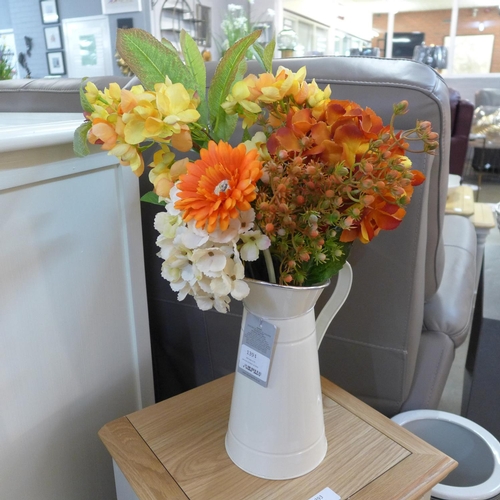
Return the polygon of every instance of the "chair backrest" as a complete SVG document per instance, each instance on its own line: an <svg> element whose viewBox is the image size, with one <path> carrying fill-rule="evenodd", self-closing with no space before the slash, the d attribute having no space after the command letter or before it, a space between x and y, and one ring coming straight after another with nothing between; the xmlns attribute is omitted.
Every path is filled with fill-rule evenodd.
<svg viewBox="0 0 500 500"><path fill-rule="evenodd" d="M62 78L52 79L41 78L37 79L16 79L0 81L0 112L61 113L81 113L82 109L79 92L82 82L81 78ZM99 89L103 89L111 83L116 82L123 87L130 81L129 77L110 76L94 77L90 79Z"/></svg>
<svg viewBox="0 0 500 500"><path fill-rule="evenodd" d="M500 106L500 88L485 88L480 90L475 93L475 107L482 106L480 105L487 106Z"/></svg>
<svg viewBox="0 0 500 500"><path fill-rule="evenodd" d="M462 176L469 143L469 138L474 112L474 106L470 101L461 98L460 94L457 90L450 88L451 128L450 161L450 173Z"/></svg>
<svg viewBox="0 0 500 500"><path fill-rule="evenodd" d="M412 155L413 166L426 174L427 181L416 189L406 217L396 231L384 232L368 245L355 244L349 257L354 273L354 283L349 297L328 330L320 350L321 369L324 375L386 414L396 413L407 397L411 387L421 333L424 304L436 291L441 280L444 263L442 233L447 187L451 126L448 88L441 77L428 66L409 60L337 57L276 60L294 71L306 64L308 80L314 78L319 86L331 85L333 98L354 100L363 106L369 106L387 122L390 118L393 104L405 99L409 102L409 113L398 118L397 128L413 128L417 119L432 121L433 129L440 134L440 147L435 156ZM248 70L259 71L253 64Z"/></svg>

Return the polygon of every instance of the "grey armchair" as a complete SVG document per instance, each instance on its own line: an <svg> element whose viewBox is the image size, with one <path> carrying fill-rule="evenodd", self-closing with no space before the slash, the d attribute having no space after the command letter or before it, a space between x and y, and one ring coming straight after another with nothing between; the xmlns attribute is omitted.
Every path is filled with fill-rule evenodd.
<svg viewBox="0 0 500 500"><path fill-rule="evenodd" d="M320 86L330 84L334 98L354 100L364 106L370 106L388 122L393 104L404 99L409 100L410 112L399 119L396 125L402 128L413 128L417 119L430 120L441 138L437 156L414 155L414 166L425 173L427 181L417 188L405 219L397 231L380 234L370 245L354 245L350 259L354 274L354 284L349 298L331 325L320 349L321 370L325 376L387 415L414 408L433 408L437 406L454 356L455 348L463 342L469 330L473 304L475 276L475 231L470 221L459 216L445 216L451 127L448 89L439 75L429 67L413 61L370 58L322 57L275 61L295 70L307 64L309 79L315 78ZM162 399L235 370L241 305L233 301L229 315L199 311L193 301L179 302L159 273L160 261L156 258L155 235L152 222L156 208L145 205L143 209L143 225L146 259L150 319L157 398ZM249 72L263 72L255 62L250 62ZM215 66L208 64L208 75L213 74Z"/></svg>

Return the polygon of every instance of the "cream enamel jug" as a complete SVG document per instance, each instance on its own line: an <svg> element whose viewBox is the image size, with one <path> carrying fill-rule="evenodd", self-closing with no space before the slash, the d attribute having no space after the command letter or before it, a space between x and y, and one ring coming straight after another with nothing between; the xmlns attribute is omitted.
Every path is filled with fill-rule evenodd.
<svg viewBox="0 0 500 500"><path fill-rule="evenodd" d="M226 438L226 449L229 456L236 465L250 474L267 479L289 479L306 474L319 465L326 455L327 447L325 432L318 355L318 348L330 323L348 296L352 282L352 268L347 262L339 273L336 288L315 322L314 305L328 284L310 287L281 286L259 281L249 280L250 294L245 298L238 358L242 347L243 331L247 315L251 313L276 326L276 339L269 369L268 386L264 387L237 371L235 375L229 423Z"/></svg>

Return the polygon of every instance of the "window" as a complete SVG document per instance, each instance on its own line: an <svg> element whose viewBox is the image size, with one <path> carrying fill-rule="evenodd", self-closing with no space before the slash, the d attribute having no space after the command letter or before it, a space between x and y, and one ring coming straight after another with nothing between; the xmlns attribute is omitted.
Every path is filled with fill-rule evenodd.
<svg viewBox="0 0 500 500"><path fill-rule="evenodd" d="M312 55L324 55L328 53L329 31L330 27L286 10L284 12L284 27L288 27L296 32L298 39L298 43L295 49L294 56L298 57Z"/></svg>

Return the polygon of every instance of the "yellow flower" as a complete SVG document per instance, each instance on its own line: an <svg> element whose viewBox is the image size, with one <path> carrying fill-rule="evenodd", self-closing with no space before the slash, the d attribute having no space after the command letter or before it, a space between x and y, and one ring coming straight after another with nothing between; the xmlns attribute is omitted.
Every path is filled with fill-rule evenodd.
<svg viewBox="0 0 500 500"><path fill-rule="evenodd" d="M161 119L161 115L151 102L144 101L140 101L130 112L123 115L123 122L125 123L124 134L125 141L129 144L138 144L144 141L146 137L151 136L145 129L146 127L146 121L150 118Z"/></svg>
<svg viewBox="0 0 500 500"><path fill-rule="evenodd" d="M319 106L321 102L329 99L331 94L331 89L329 85L326 86L324 90L319 89L318 84L317 86L316 82L314 78L313 80L308 86L309 91L309 95L307 99L309 106L313 107Z"/></svg>
<svg viewBox="0 0 500 500"><path fill-rule="evenodd" d="M267 138L264 132L258 130L251 139L244 142L247 152L256 149L259 153L259 159L264 162L270 160L271 158L267 149Z"/></svg>
<svg viewBox="0 0 500 500"><path fill-rule="evenodd" d="M307 73L304 66L296 73L294 73L290 70L280 66L278 69L275 77L269 74L263 74L259 76L259 81L256 86L260 88L262 94L259 98L259 101L266 103L271 103L282 100L285 96L289 96L298 93Z"/></svg>
<svg viewBox="0 0 500 500"><path fill-rule="evenodd" d="M222 104L222 106L228 114L235 114L234 107L238 104L245 110L249 111L251 113L255 113L257 114L261 112L261 109L259 105L247 99L251 96L248 84L245 80L237 82L233 86L230 95L226 98L226 102Z"/></svg>
<svg viewBox="0 0 500 500"><path fill-rule="evenodd" d="M126 166L130 166L135 175L139 177L143 173L144 169L144 161L142 156L139 152L135 147L125 143L121 143L116 145L115 147L110 150L108 154L113 155L119 158L122 165Z"/></svg>
<svg viewBox="0 0 500 500"><path fill-rule="evenodd" d="M189 162L188 158L184 158L173 163L174 155L167 146L163 145L161 150L157 151L154 156L154 161L149 165L154 167L149 173L149 181L153 184L155 193L162 198L168 198L170 191L174 184L179 178L179 176L187 172L187 165Z"/></svg>
<svg viewBox="0 0 500 500"><path fill-rule="evenodd" d="M199 112L195 109L198 103L192 97L181 83L167 84L171 81L167 79L167 83L155 84L156 100L156 104L159 111L162 115L165 123L171 125L179 122L186 123L192 123L197 121L200 116Z"/></svg>
<svg viewBox="0 0 500 500"><path fill-rule="evenodd" d="M249 87L249 82L245 80L237 82L233 86L230 95L226 97L226 102L222 103L222 106L226 113L230 115L237 114L243 118L243 128L246 128L252 125L256 122L257 118L261 111L261 107L257 104L248 99L252 97Z"/></svg>
<svg viewBox="0 0 500 500"><path fill-rule="evenodd" d="M97 88L95 84L89 81L86 85L85 88L85 94L87 99L90 104L95 104L95 103L98 99L100 95L100 92Z"/></svg>

